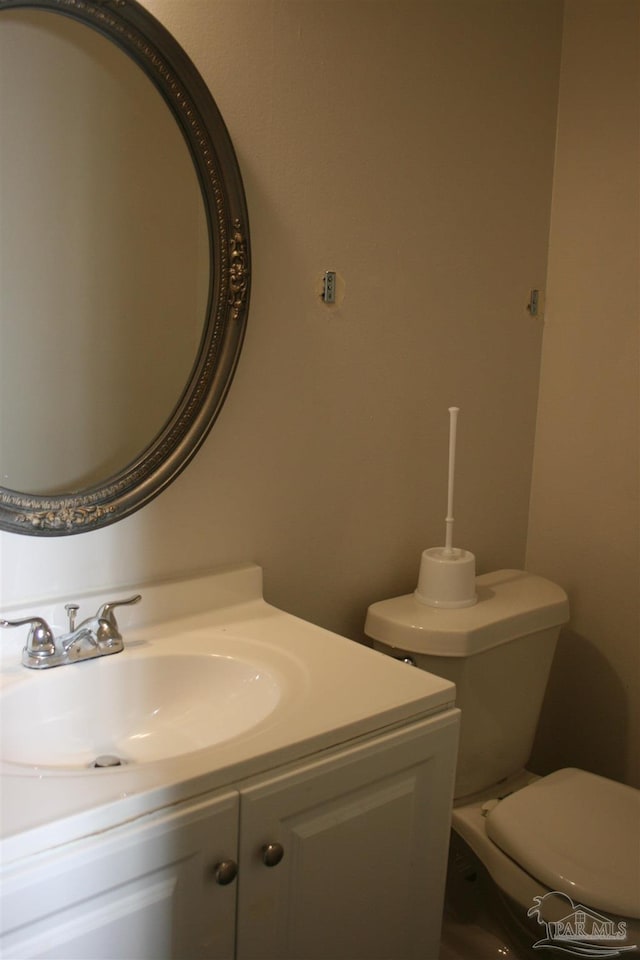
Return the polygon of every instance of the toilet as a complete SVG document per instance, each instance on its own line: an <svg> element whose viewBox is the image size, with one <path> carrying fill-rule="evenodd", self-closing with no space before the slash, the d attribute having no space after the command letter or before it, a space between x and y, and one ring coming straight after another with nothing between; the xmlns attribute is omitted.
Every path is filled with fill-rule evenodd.
<svg viewBox="0 0 640 960"><path fill-rule="evenodd" d="M545 579L519 570L502 570L476 577L477 603L456 609L426 605L412 594L375 603L368 610L364 629L376 650L453 681L462 717L452 823L449 880L455 887L455 873L475 878L480 871L487 879L500 921L514 949L500 955L541 957L540 949L579 955L624 956L628 951L640 956L640 790L570 767L540 778L526 770L560 628L569 619L568 599L561 588Z"/></svg>

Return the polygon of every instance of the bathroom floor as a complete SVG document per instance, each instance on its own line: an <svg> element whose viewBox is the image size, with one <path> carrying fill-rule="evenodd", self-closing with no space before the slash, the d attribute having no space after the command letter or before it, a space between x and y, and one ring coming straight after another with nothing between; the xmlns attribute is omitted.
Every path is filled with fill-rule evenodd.
<svg viewBox="0 0 640 960"><path fill-rule="evenodd" d="M445 914L443 926L439 960L525 960L524 955L516 952L512 946L507 943L498 930L492 930L490 918L480 918L476 921L463 922Z"/></svg>
<svg viewBox="0 0 640 960"><path fill-rule="evenodd" d="M453 835L450 849L445 906L439 960L527 960L533 955L533 951L524 947L516 947L499 920L500 912L495 901L495 893L482 868L461 841Z"/></svg>

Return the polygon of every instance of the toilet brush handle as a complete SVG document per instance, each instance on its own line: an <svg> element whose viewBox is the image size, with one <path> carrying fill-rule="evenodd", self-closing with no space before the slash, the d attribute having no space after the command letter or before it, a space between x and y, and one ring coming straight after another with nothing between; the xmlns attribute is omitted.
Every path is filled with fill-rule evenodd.
<svg viewBox="0 0 640 960"><path fill-rule="evenodd" d="M453 512L454 490L455 468L456 444L457 436L457 418L459 411L459 407L450 407L449 412L450 420L449 443L448 478L447 515L445 519L446 532L445 533L445 555L453 555L453 529L454 519Z"/></svg>

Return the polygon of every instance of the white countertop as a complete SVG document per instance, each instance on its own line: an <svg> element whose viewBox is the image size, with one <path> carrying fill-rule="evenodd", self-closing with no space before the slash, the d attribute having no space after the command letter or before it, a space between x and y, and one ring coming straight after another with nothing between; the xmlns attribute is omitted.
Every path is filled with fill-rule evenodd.
<svg viewBox="0 0 640 960"><path fill-rule="evenodd" d="M283 693L275 710L254 728L228 741L168 759L107 769L35 767L12 763L0 763L2 777L0 803L0 862L4 867L23 857L114 826L169 804L179 802L360 736L454 706L454 685L278 610L262 599L262 570L253 564L190 579L130 588L143 594L143 603L117 611L126 646L118 658L158 655L170 650L196 653L214 650L230 657L239 643L251 651L251 657L278 678ZM0 694L21 684L47 681L47 671L26 670L20 663L20 651L25 642L26 627L4 632L0 668ZM5 618L37 613L59 628L64 622L64 599L38 604L36 609L2 611ZM82 598L83 608L96 609L99 603L127 594L127 588ZM82 663L54 669L77 670L78 683L82 682Z"/></svg>

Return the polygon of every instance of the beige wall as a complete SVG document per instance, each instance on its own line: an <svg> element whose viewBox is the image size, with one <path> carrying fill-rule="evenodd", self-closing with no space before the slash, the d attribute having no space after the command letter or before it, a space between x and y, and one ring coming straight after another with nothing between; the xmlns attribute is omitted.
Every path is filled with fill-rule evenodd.
<svg viewBox="0 0 640 960"><path fill-rule="evenodd" d="M573 622L560 643L535 754L538 769L569 762L637 783L638 718L638 223L637 4L632 0L567 0L543 358L530 515L529 504L542 329L525 311L530 287L545 287L562 8L557 0L306 0L144 0L184 45L215 94L238 150L248 196L255 263L247 342L227 404L202 450L179 480L147 508L113 527L76 537L40 540L0 533L0 600L4 604L151 579L248 559L265 565L267 598L294 612L357 638L369 601L413 589L421 548L442 542L445 507L447 406L461 405L456 509L458 543L474 551L483 570L526 563L569 589ZM339 271L342 302L330 309L318 302L319 279L327 268Z"/></svg>
<svg viewBox="0 0 640 960"><path fill-rule="evenodd" d="M534 757L541 770L570 763L640 785L640 759L639 484L639 305L638 296L639 234L639 140L638 83L640 8L636 0L566 0L549 261L548 293L527 559L529 568L555 579L569 591L572 611L571 628L561 636Z"/></svg>
<svg viewBox="0 0 640 960"><path fill-rule="evenodd" d="M61 593L70 598L98 584L111 586L246 560L265 565L267 597L290 611L357 637L369 602L414 588L422 548L443 542L446 505L447 406L460 405L456 540L476 553L480 571L524 563L542 328L526 311L529 289L545 284L560 37L560 4L555 0L372 0L145 0L147 7L175 33L211 87L234 139L246 184L252 231L254 275L248 332L236 379L218 422L198 456L176 483L144 510L111 528L70 538L35 539L3 534L0 543L3 603ZM326 269L337 269L343 286L341 303L329 309L319 301L319 280Z"/></svg>

